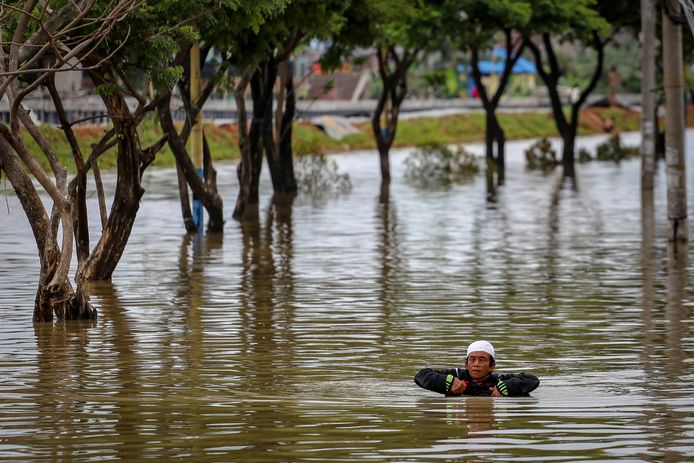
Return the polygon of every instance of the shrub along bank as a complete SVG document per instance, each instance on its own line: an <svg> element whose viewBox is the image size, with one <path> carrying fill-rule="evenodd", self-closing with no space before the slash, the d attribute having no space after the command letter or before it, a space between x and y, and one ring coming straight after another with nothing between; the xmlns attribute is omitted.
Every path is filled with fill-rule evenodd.
<svg viewBox="0 0 694 463"><path fill-rule="evenodd" d="M448 144L482 142L484 138L484 113L476 112L439 117L428 117L400 120L395 141L395 147L417 146L431 144ZM321 130L306 122L296 122L293 133L293 147L296 155L325 153L369 149L376 149L369 122L356 125L360 133L349 135L338 141L329 137ZM509 140L514 139L556 136L556 129L550 112L532 111L499 114L499 120ZM614 120L615 131L639 131L639 113L626 111L618 108L594 108L592 117L580 117L579 135L603 133L603 129L595 120ZM206 123L205 130L214 160L230 160L239 158L237 126L233 124L218 126ZM41 130L49 139L59 156L68 165L73 166L71 150L60 129L50 126L42 126ZM89 155L91 148L108 129L104 126L80 126L74 128L85 157ZM139 128L142 146L149 146L163 135L156 121L147 121ZM161 166L174 166L174 158L167 145L157 156L154 165ZM103 169L113 168L116 164L115 148L99 157L99 166ZM40 151L29 134L24 134L24 140L30 150ZM694 105L688 108L688 121L690 126L694 126ZM44 168L48 170L48 162L42 157L45 163Z"/></svg>

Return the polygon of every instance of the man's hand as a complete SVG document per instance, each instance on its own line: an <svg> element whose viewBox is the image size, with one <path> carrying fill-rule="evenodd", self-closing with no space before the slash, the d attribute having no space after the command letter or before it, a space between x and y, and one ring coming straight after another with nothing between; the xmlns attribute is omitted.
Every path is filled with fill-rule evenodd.
<svg viewBox="0 0 694 463"><path fill-rule="evenodd" d="M493 387L490 388L492 398L493 397L503 397L508 396L508 391L507 386L503 381L499 381L497 385Z"/></svg>
<svg viewBox="0 0 694 463"><path fill-rule="evenodd" d="M455 378L452 384L450 391L451 394L455 395L459 395L463 394L467 386L468 382L464 380L461 380L457 378Z"/></svg>

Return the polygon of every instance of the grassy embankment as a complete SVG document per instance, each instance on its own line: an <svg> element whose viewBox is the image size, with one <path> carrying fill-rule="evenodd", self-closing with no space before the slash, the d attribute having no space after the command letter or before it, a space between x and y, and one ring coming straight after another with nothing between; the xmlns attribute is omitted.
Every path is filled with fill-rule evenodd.
<svg viewBox="0 0 694 463"><path fill-rule="evenodd" d="M414 146L434 142L447 144L481 142L484 138L484 114L480 112L446 116L437 118L424 118L400 120L395 147ZM309 123L302 122L295 124L293 141L296 155L366 149L375 149L370 123L359 124L360 133L347 136L339 141L333 140L322 131ZM550 112L500 113L499 119L508 139L531 138L557 135L556 129ZM239 157L237 131L236 125L215 126L207 123L205 130L215 160L231 160ZM608 109L593 109L604 121L613 116L617 130L622 131L639 131L639 114L614 108ZM69 147L60 129L43 125L42 130L60 158L69 169L74 170L74 164ZM106 129L100 126L75 127L85 158L89 155L91 145L97 142ZM161 136L161 130L154 121L143 123L140 130L142 147L149 146ZM579 127L579 135L602 133L600 126L586 117L581 117ZM174 166L174 159L168 146L156 158L154 166ZM100 158L99 164L102 169L114 168L116 161L115 148ZM29 135L25 134L24 139L30 150L37 153L39 149ZM694 125L694 106L689 106L688 111L690 127ZM48 166L44 156L38 156L47 170Z"/></svg>

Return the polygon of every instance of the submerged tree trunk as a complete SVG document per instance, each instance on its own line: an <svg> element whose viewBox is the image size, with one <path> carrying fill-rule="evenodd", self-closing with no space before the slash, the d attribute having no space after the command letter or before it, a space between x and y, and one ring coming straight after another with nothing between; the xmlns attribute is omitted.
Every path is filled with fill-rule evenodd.
<svg viewBox="0 0 694 463"><path fill-rule="evenodd" d="M58 281L55 280L60 258L60 251L54 241L41 258L41 270L35 303L33 319L36 322L43 322L52 321L54 315L57 320L76 320L95 319L97 312L91 305L79 282L74 292L68 277L59 277Z"/></svg>
<svg viewBox="0 0 694 463"><path fill-rule="evenodd" d="M239 191L233 216L237 220L242 220L248 207L258 205L258 189L264 151L265 153L275 193L294 193L297 189L293 166L293 158L291 145L292 133L292 126L295 114L296 99L291 75L289 71L289 56L306 34L298 30L293 30L289 35L281 48L277 50L257 66L248 66L235 87L239 130L239 147L242 157L237 169L239 181ZM274 88L280 63L283 67L282 78L276 112L273 116ZM247 112L245 102L245 94L250 83L253 102L253 110L250 128L247 122Z"/></svg>
<svg viewBox="0 0 694 463"><path fill-rule="evenodd" d="M145 191L140 184L143 167L141 160L142 155L135 123L122 95L118 92L102 97L117 133L117 179L115 195L107 222L100 239L90 256L77 276L78 280L90 281L99 280L110 280L126 246L139 208L140 200Z"/></svg>
<svg viewBox="0 0 694 463"><path fill-rule="evenodd" d="M157 110L162 127L166 126L165 132L169 135L169 144L173 150L172 142L176 148L176 171L178 179L178 191L184 227L188 233L197 233L198 229L193 218L188 187L193 191L193 196L196 200L202 195L205 200L199 201L207 211L209 218L207 230L211 232L222 232L224 228L223 201L217 190L217 173L214 169L212 158L205 136L204 130L202 131L203 143L203 182L193 180L189 171L190 165L194 166L196 175L199 179L197 168L185 147L188 138L192 136L194 122L198 117L205 103L210 97L221 77L227 71L228 61L223 61L213 76L209 78L204 88L197 95L195 101L191 101L191 90L192 72L187 72L178 83L179 92L186 114L186 120L180 134L173 124L173 118L170 113L170 106L160 106ZM192 52L192 48L180 50L173 63L181 65L185 62L192 61L188 59ZM208 44L200 48L199 54L200 68L204 66L206 58L212 46ZM171 91L164 96L170 105ZM177 160L180 158L188 158L184 165ZM189 178L193 182L189 186ZM165 114L168 107L169 115Z"/></svg>
<svg viewBox="0 0 694 463"><path fill-rule="evenodd" d="M140 148L136 128L146 110L142 98L136 97L140 104L134 115L130 113L121 92L116 88L103 98L115 127L92 150L89 162L97 173L96 152L108 145L115 145L109 139L117 133L118 163L117 184L110 217L103 221L102 234L93 252L89 253L89 234L86 204L86 175L88 168L63 109L60 97L52 82L54 71L69 58L76 57L99 84L115 84L117 71L111 68L108 60L97 57L90 42L103 40L106 29L79 36L67 46L50 47L55 38L66 37L67 29L55 36L56 28L69 21L70 36L74 30L74 26L91 14L89 8L75 12L74 5L59 12L44 23L32 16L42 25L22 49L45 54L48 64L29 85L19 90L13 78L0 80L0 95L7 93L11 104L12 131L1 124L0 162L22 205L34 233L40 260L40 272L34 314L34 321L49 321L53 319L92 319L97 316L81 286L85 280L110 278L126 246L143 191L140 185L141 173L152 161L162 142L146 150ZM68 187L66 173L50 144L37 128L22 105L22 99L39 85L47 83L71 149L78 174ZM55 181L49 178L26 148L20 135L20 121L48 159ZM30 178L29 173L39 182L53 202L50 218ZM75 290L70 282L69 273L73 250L73 238L77 245L78 265ZM29 11L34 9L36 2L28 2L26 13L15 32L16 39L23 35ZM98 27L112 27L116 18L96 17L89 19ZM17 60L9 59L9 71L16 72L18 63L29 65L33 62L29 55ZM101 183L96 175L101 208ZM0 70L5 70L5 60L0 60ZM62 235L62 243L58 243L59 231Z"/></svg>
<svg viewBox="0 0 694 463"><path fill-rule="evenodd" d="M61 264L64 260L51 224L42 202L31 180L13 153L13 147L0 137L0 166L12 185L29 221L37 245L40 264L40 274L34 306L33 320L37 322L51 321L55 318L59 320L84 319L95 319L96 311L89 303L79 286L75 293L69 280L67 269ZM69 211L62 211L67 220L62 220L63 226L68 227L63 231L70 240L72 223L67 217ZM69 247L63 251L70 254L73 248Z"/></svg>
<svg viewBox="0 0 694 463"><path fill-rule="evenodd" d="M3 136L10 144L3 143L3 168L12 182L35 234L41 265L34 315L35 321L51 321L54 317L61 319L95 318L96 314L80 286L85 280L109 279L121 257L133 225L142 192L140 185L141 172L153 159L160 144L142 152L135 128L138 119L130 114L121 93L115 92L104 99L118 136L118 182L111 212L94 251L89 255L87 218L85 203L86 179L86 167L55 88L48 84L65 132L72 147L78 173L71 185L67 186L64 171L48 142L36 128L19 101L15 99L13 108L18 108L16 115L49 159L56 181L52 182L40 168L19 137L2 127ZM50 219L24 167L32 173L53 200L53 210ZM77 286L74 291L68 276L73 247L72 238L76 238L79 264L76 276ZM60 224L62 235L62 246L57 241ZM106 72L98 77L105 80L111 75ZM22 158L22 167L12 151ZM96 158L90 157L90 163L96 163ZM18 133L19 128L16 123L13 129ZM99 147L94 147L93 155Z"/></svg>
<svg viewBox="0 0 694 463"><path fill-rule="evenodd" d="M274 68L274 75L269 75L275 80L279 77L279 83L276 102L276 108L274 112L274 125L268 120L271 130L266 131L263 135L267 138L265 142L268 163L272 159L271 173L275 193L294 195L298 189L293 166L292 137L293 124L296 110L296 98L290 60L291 55L305 35L301 30L295 29L287 38L270 63ZM268 87L270 92L269 103L270 109L272 106L272 87ZM271 110L267 115L272 115Z"/></svg>
<svg viewBox="0 0 694 463"><path fill-rule="evenodd" d="M73 251L74 225L72 214L73 206L67 196L66 175L55 154L13 94L10 100L13 104L14 116L21 120L27 130L35 139L50 162L55 178L54 183L41 168L26 147L19 133L18 119L14 120L12 131L0 122L0 165L10 181L31 226L37 246L40 263L39 282L34 307L34 320L38 322L53 320L54 316L59 320L84 318L92 319L97 315L81 291L74 292L69 279L69 269ZM34 176L54 202L50 218L28 173ZM62 227L62 250L58 243L59 227Z"/></svg>
<svg viewBox="0 0 694 463"><path fill-rule="evenodd" d="M207 137L205 133L203 133L203 166L205 186L210 191L218 192L217 181L217 172L213 164L211 151ZM219 221L220 217L215 217L215 221ZM222 221L223 226L223 217L221 216ZM214 230L218 232L222 230Z"/></svg>
<svg viewBox="0 0 694 463"><path fill-rule="evenodd" d="M498 171L503 171L504 165L504 155L503 151L504 139L504 134L501 128L496 115L496 110L500 97L503 93L512 65L509 67L509 56L507 56L505 71L508 70L508 74L504 73L494 96L490 98L482 81L482 76L479 66L479 51L477 47L472 47L471 52L471 59L472 75L481 101L485 112L485 151L488 164L494 163ZM497 148L495 154L495 143Z"/></svg>
<svg viewBox="0 0 694 463"><path fill-rule="evenodd" d="M262 145L268 165L274 193L282 194L296 192L297 188L293 167L293 160L291 144L292 129L295 112L295 98L292 79L289 73L288 57L279 63L275 57L270 57L262 63L254 78L253 86L254 116L256 104L262 109L262 130L260 134L262 139ZM274 97L273 90L278 79L278 73L280 77L280 88L276 103L277 108L273 109Z"/></svg>
<svg viewBox="0 0 694 463"><path fill-rule="evenodd" d="M283 76L285 91L285 108L281 118L281 122L279 127L279 154L281 169L285 191L284 193L292 194L297 192L298 188L295 174L293 166L293 152L292 145L293 127L296 111L296 95L294 85L293 77L289 69L288 60L284 62L287 65Z"/></svg>
<svg viewBox="0 0 694 463"><path fill-rule="evenodd" d="M390 171L389 152L395 139L399 114L402 103L407 93L407 72L415 60L418 54L418 50L404 51L400 57L393 45L377 53L378 58L379 72L382 83L382 89L375 109L371 119L373 133L377 143L380 165L382 186L390 183Z"/></svg>
<svg viewBox="0 0 694 463"><path fill-rule="evenodd" d="M162 103L157 109L160 124L169 137L172 152L175 144L177 152L175 152L178 182L179 198L184 226L188 233L196 233L198 229L194 221L188 188L192 190L194 198L199 201L207 211L209 218L207 228L209 232L222 232L224 224L223 213L223 201L217 190L216 173L209 148L206 144L204 130L202 131L203 143L203 166L195 165L185 146L193 131L193 123L198 117L205 103L212 94L229 63L224 60L222 64L199 92L193 102L191 98L192 80L192 73L187 71L177 84L186 114L186 119L180 134L173 124L170 115L162 114L165 110ZM191 47L180 50L173 63L181 65L186 62L190 62ZM199 55L200 67L204 66L205 60L212 46L208 44L199 48ZM202 177L203 181L196 181L189 183L192 178L189 171L191 164L195 168L195 173L199 180L198 168L202 167L203 173ZM170 105L171 91L161 96L167 100L166 104ZM178 159L189 158L183 163ZM206 196L204 202L199 195Z"/></svg>
<svg viewBox="0 0 694 463"><path fill-rule="evenodd" d="M86 201L87 179L87 170L84 162L84 158L76 136L73 131L64 109L61 98L55 85L55 76L51 76L48 81L48 89L54 103L62 129L71 147L77 172L75 177L68 187L69 198L73 211L72 217L78 262L77 273L79 275L90 254L89 237L89 227Z"/></svg>
<svg viewBox="0 0 694 463"><path fill-rule="evenodd" d="M542 34L543 46L546 54L549 67L549 72L545 70L542 55L538 46L527 37L524 42L532 52L534 56L538 72L548 91L549 96L556 127L563 141L562 156L562 163L566 166L573 165L575 158L575 139L577 132L580 110L595 87L602 73L604 57L604 48L609 38L605 41L600 39L598 34L595 30L593 34L592 45L598 54L596 66L591 80L585 89L581 91L577 100L571 104L571 118L567 120L558 89L559 80L562 74L550 37L548 33Z"/></svg>
<svg viewBox="0 0 694 463"><path fill-rule="evenodd" d="M251 175L250 192L248 202L251 205L257 205L259 201L259 183L262 167L264 130L268 128L265 125L265 116L266 106L263 97L263 82L262 77L257 70L253 75L250 82L253 101L253 111L251 124L248 135L251 165L250 163Z"/></svg>
<svg viewBox="0 0 694 463"><path fill-rule="evenodd" d="M604 49L609 37L606 41L601 40L597 32L594 30L593 35L592 46L597 53L596 65L591 79L586 88L581 91L578 98L571 106L571 117L568 129L567 137L564 142L564 148L563 159L566 155L568 160L563 163L573 165L575 158L575 143L578 127L580 112L588 97L594 90L602 74L604 61Z"/></svg>
<svg viewBox="0 0 694 463"><path fill-rule="evenodd" d="M251 201L251 193L253 181L254 163L254 157L252 151L251 131L253 134L253 139L257 138L257 128L248 127L245 94L254 73L253 67L248 67L244 72L238 82L235 89L235 96L237 107L237 118L238 122L240 161L237 167L237 174L239 182L239 191L236 202L233 217L236 220L242 220Z"/></svg>
<svg viewBox="0 0 694 463"><path fill-rule="evenodd" d="M171 93L169 92L160 99L157 109L158 118L163 131L168 135L168 143L176 159L177 167L195 195L209 213L208 232L222 232L224 223L223 212L223 201L216 188L216 176L214 181L201 180L185 146L185 140L178 132L175 126L171 115L170 106ZM211 168L209 149L208 154L207 167ZM179 195L182 195L183 185L179 182ZM184 219L189 209L183 207ZM187 198L181 199L183 206L183 200L188 204ZM210 170L209 174L213 175Z"/></svg>
<svg viewBox="0 0 694 463"><path fill-rule="evenodd" d="M274 192L280 193L285 191L284 178L281 167L279 147L275 142L273 134L273 104L274 100L273 95L273 91L277 76L278 65L273 56L269 57L261 63L256 73L252 82L254 113L254 121L256 114L261 114L262 122L261 138L262 146L266 158ZM278 105L283 104L278 100ZM256 112L256 106L260 110Z"/></svg>
<svg viewBox="0 0 694 463"><path fill-rule="evenodd" d="M492 110L487 110L485 106L485 155L488 163L497 163L497 157L494 150L496 138L496 131L498 124L495 114Z"/></svg>
<svg viewBox="0 0 694 463"><path fill-rule="evenodd" d="M389 151L394 140L397 127L397 116L394 115L394 109L395 101L391 101L392 95L394 96L396 83L392 79L382 76L382 83L383 87L376 108L372 117L372 130L377 143L377 148L379 156L379 162L382 184L390 184L390 174ZM390 108L385 108L390 102ZM386 121L381 120L385 117ZM406 89L406 83L402 83L404 84Z"/></svg>
<svg viewBox="0 0 694 463"><path fill-rule="evenodd" d="M194 233L198 231L194 221L192 212L188 187L182 167L176 162L177 180L179 194L179 198L181 209L181 213L184 225L184 227L188 233Z"/></svg>
<svg viewBox="0 0 694 463"><path fill-rule="evenodd" d="M575 148L576 126L569 126L566 131L562 137L563 141L562 152L562 163L566 166L570 166L574 165L575 159Z"/></svg>
<svg viewBox="0 0 694 463"><path fill-rule="evenodd" d="M497 164L496 162L497 172L497 180L499 185L503 184L505 179L505 134L497 119L496 121L495 139L498 151Z"/></svg>
<svg viewBox="0 0 694 463"><path fill-rule="evenodd" d="M500 76L499 84L491 98L482 82L482 76L479 67L479 48L474 45L471 49L471 61L472 73L486 116L485 143L487 160L494 163L498 172L500 183L503 179L505 168L505 134L496 115L496 111L509 81L514 66L522 54L526 44L522 41L519 47L515 47L512 40L512 31L509 27L504 30L506 46L506 57L504 61L504 68Z"/></svg>
<svg viewBox="0 0 694 463"><path fill-rule="evenodd" d="M110 213L105 221L100 238L86 261L77 269L76 278L79 284L84 281L110 280L121 258L130 237L144 190L140 184L144 170L154 161L156 155L166 143L166 135L146 149L141 148L137 127L146 113L152 110L155 106L154 102L147 104L144 98L135 91L125 77L121 75L125 85L138 101L138 108L132 113L125 99L125 91L117 90L102 97L114 128L94 147L89 160L91 167L97 170L97 157L111 146L115 146L117 150L117 172L116 187ZM115 75L119 72L107 66L99 64L99 68L89 72L96 85L116 81ZM73 183L78 183L86 177L86 170L82 176L78 175ZM86 220L86 214L77 214L78 220ZM96 189L101 191L102 187L99 180ZM81 224L86 234L87 227Z"/></svg>
<svg viewBox="0 0 694 463"><path fill-rule="evenodd" d="M551 43L549 34L543 34L542 37L546 54L549 65L549 72L545 71L542 55L538 46L530 39L526 39L526 44L533 54L538 72L547 89L555 124L558 132L563 141L564 145L562 152L562 162L568 163L569 159L573 160L573 141L569 139L568 123L558 91L558 82L561 74L557 60ZM567 157L567 150L570 150L570 154Z"/></svg>

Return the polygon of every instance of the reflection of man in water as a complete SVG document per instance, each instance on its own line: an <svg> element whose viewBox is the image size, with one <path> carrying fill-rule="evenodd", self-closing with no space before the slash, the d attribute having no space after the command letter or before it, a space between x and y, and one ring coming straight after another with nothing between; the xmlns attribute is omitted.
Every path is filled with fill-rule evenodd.
<svg viewBox="0 0 694 463"><path fill-rule="evenodd" d="M466 368L459 368L436 370L426 368L419 371L414 379L416 384L423 388L449 396L454 395L489 396L497 397L506 396L528 396L530 392L537 388L540 380L535 376L523 373L515 374L493 374L495 363L495 353L492 344L486 341L476 341L469 345L465 362Z"/></svg>
<svg viewBox="0 0 694 463"><path fill-rule="evenodd" d="M492 430L495 424L494 409L494 401L489 399L471 399L464 401L447 401L446 406L448 407L446 416L447 418L447 423L466 427L469 434Z"/></svg>

